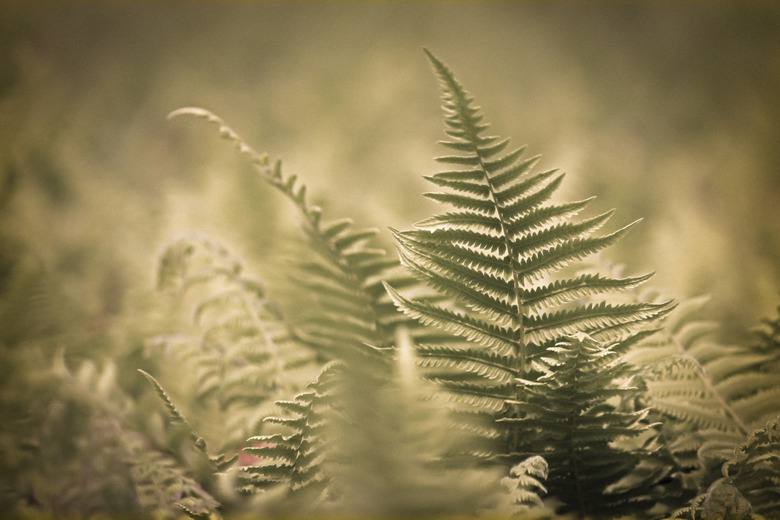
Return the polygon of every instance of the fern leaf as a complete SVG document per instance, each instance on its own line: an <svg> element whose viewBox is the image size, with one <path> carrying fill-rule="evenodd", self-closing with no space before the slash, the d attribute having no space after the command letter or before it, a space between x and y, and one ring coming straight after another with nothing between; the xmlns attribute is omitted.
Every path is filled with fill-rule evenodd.
<svg viewBox="0 0 780 520"><path fill-rule="evenodd" d="M546 494L547 490L541 482L547 478L549 469L546 461L541 456L532 456L512 467L509 476L501 479L501 485L506 489L511 506L507 509L516 514L526 514L533 508L540 508L545 507L539 494Z"/></svg>
<svg viewBox="0 0 780 520"><path fill-rule="evenodd" d="M637 393L637 389L618 385L614 382L617 374L625 373L624 364L614 351L601 345L585 334L581 334L575 338L564 339L555 345L555 366L535 384L525 388L527 397L517 405L524 413L524 417L504 419L533 429L526 440L520 440L521 452L536 450L550 465L548 488L552 494L565 502L564 511L577 511L582 514L606 511L630 511L643 502L647 503L649 490L654 481L651 475L636 479L632 487L619 487L617 481L627 482L626 476L632 474L643 456L651 455L647 450L638 447L628 450L617 445L616 440L638 437L646 433L650 426L643 421L648 410L620 411L607 404L611 398Z"/></svg>
<svg viewBox="0 0 780 520"><path fill-rule="evenodd" d="M264 419L265 423L280 425L290 434L274 433L250 437L247 442L251 444L243 450L257 459L255 463L244 467L248 490L254 492L271 487L282 487L290 493L302 493L319 492L328 480L320 464L326 450L325 440L322 436L322 408L329 406L327 394L340 369L338 364L329 364L322 371L316 381L310 384L305 392L298 394L293 401L277 401L276 405L290 416L269 416Z"/></svg>
<svg viewBox="0 0 780 520"><path fill-rule="evenodd" d="M671 301L656 303L613 303L606 298L645 282L651 275L620 278L590 273L567 278L564 269L616 243L635 223L601 235L597 233L613 215L613 211L575 221L591 199L569 203L549 202L565 177L554 169L533 173L539 157L523 158L525 147L510 149L509 140L484 134L488 126L473 99L445 64L426 50L440 84L448 139L440 143L452 152L436 159L452 168L425 178L442 190L425 196L456 209L421 221L410 231L393 231L402 263L413 275L444 297L436 303L404 295L391 284L384 284L396 307L424 325L439 328L466 341L466 347L422 347L419 351L424 366L455 403L493 413L494 431L508 443L491 456L517 463L521 453L546 455L558 450L540 451L531 440L541 428L552 438L566 439L567 421L574 411L562 404L577 394L578 437L561 449L563 453L589 446L598 460L610 461L602 468L589 468L596 486L574 498L565 489L576 480L550 480L556 493L573 508L585 512L597 506L585 504L598 489L625 477L637 465L638 453L609 449L608 444L616 439L634 437L646 431L646 410L618 412L606 401L623 397L632 390L616 386L616 381L631 376L632 368L619 361L621 354L653 332L646 325L666 315L673 306ZM649 477L642 484L611 497L597 496L602 502L628 511L648 488ZM569 355L571 335L590 337L600 348L590 349L577 342L583 364L576 371ZM560 391L561 410L541 396ZM551 475L555 474L561 456L551 455Z"/></svg>
<svg viewBox="0 0 780 520"><path fill-rule="evenodd" d="M206 400L212 400L221 416L216 422L225 424L219 450L223 452L235 452L255 429L265 410L270 411L274 400L300 390L302 381L308 380L316 367L315 355L303 345L299 330L288 321L275 302L268 298L260 281L243 274L243 264L226 247L206 235L188 234L174 238L164 249L158 270L160 287L173 296L177 308L190 309L191 319L183 324L189 334L161 335L152 339L148 344L164 351L183 367L192 379L195 397L201 407Z"/></svg>
<svg viewBox="0 0 780 520"><path fill-rule="evenodd" d="M738 446L730 459L723 463L722 470L723 477L717 480L708 488L707 492L692 501L691 512L693 517L701 516L705 518L747 518L752 512L761 517L773 518L780 513L780 450L780 415L767 422L764 428L755 430L748 435L747 440Z"/></svg>
<svg viewBox="0 0 780 520"><path fill-rule="evenodd" d="M138 500L148 514L156 517L163 518L174 516L178 512L185 511L190 517L216 519L221 518L217 511L219 503L204 490L171 459L134 440L130 442L132 453L131 477L135 486Z"/></svg>
<svg viewBox="0 0 780 520"><path fill-rule="evenodd" d="M436 324L471 341L483 342L487 347L516 351L524 364L528 344L583 330L594 334L599 327L616 329L617 323L636 324L656 318L668 310L669 303L622 308L592 307L576 319L576 311L534 314L535 310L561 304L586 295L601 294L640 283L648 277L636 277L622 281L599 277L553 282L541 287L532 284L546 275L614 243L631 225L601 237L587 236L605 223L611 212L578 222L559 220L582 209L586 202L543 206L561 182L563 176L551 171L535 174L529 173L539 158L520 161L524 147L503 154L509 140L481 135L487 127L480 110L472 105L472 99L446 65L426 51L441 84L445 119L451 139L441 143L461 154L439 157L440 162L468 166L462 170L449 170L425 178L448 191L426 194L429 198L458 207L461 211L432 218L419 223L419 231L395 232L402 262L419 278L477 313L484 313L489 321L510 327L496 338L496 329L470 316L454 314L438 307L415 303L388 289L395 303L411 316L427 324ZM572 321L568 326L559 326L554 322L569 317Z"/></svg>
<svg viewBox="0 0 780 520"><path fill-rule="evenodd" d="M479 375L487 379L499 382L510 382L514 377L518 377L517 371L510 369L513 360L509 357L501 355L488 350L472 348L457 348L441 346L420 346L417 350L421 366L429 368L444 368L456 371L463 371Z"/></svg>
<svg viewBox="0 0 780 520"><path fill-rule="evenodd" d="M172 400L159 382L155 378L145 371L137 369L152 385L158 395L165 405L174 421L184 424L187 428L189 434L193 441L194 446L208 457L211 458L208 454L205 439L196 433L192 428L187 420Z"/></svg>
<svg viewBox="0 0 780 520"><path fill-rule="evenodd" d="M687 303L680 316L673 321L663 342L636 351L632 355L649 364L646 374L651 403L660 410L697 427L715 428L721 431L734 433L736 441L775 415L779 411L775 401L780 394L777 373L778 353L765 351L759 347L725 346L713 342L707 335L712 329L711 324L696 320L696 314L707 301L703 299L697 299Z"/></svg>
<svg viewBox="0 0 780 520"><path fill-rule="evenodd" d="M384 250L370 246L377 233L376 229L354 229L351 219L341 219L326 223L322 221L322 209L308 202L306 187L295 175L286 176L282 171L281 162L258 153L220 118L207 110L196 108L183 108L170 114L169 118L185 115L196 116L216 125L221 135L233 143L241 154L249 160L263 180L286 195L300 212L308 244L317 255L316 260L306 262L299 275L294 277L315 297L312 301L312 314L319 317L316 324L301 319L304 334L299 338L331 358L342 358L354 350L360 350L364 344L387 347L392 343L393 329L398 323L394 309L388 305L386 293L377 290L376 280L391 276L398 263L387 256ZM332 307L333 301L345 313L329 314L321 311ZM357 326L348 331L343 318L346 314Z"/></svg>

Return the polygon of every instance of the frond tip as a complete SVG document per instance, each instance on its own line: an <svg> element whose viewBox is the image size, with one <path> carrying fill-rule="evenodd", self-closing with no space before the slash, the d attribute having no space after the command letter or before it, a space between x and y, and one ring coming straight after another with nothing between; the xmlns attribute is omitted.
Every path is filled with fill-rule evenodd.
<svg viewBox="0 0 780 520"><path fill-rule="evenodd" d="M156 378L143 370L137 369L152 385L158 395L164 403L174 421L185 425L195 447L207 457L216 470L221 470L235 462L235 457L227 460L222 456L213 457L209 455L206 440L195 431Z"/></svg>

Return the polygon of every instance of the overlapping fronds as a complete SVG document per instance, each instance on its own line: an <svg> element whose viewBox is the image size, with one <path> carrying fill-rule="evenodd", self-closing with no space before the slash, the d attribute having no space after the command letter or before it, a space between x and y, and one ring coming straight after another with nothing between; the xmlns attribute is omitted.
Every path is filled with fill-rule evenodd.
<svg viewBox="0 0 780 520"><path fill-rule="evenodd" d="M618 376L626 372L625 362L610 346L601 344L586 334L580 333L556 343L544 359L549 365L547 373L534 382L527 381L523 400L514 403L523 417L502 419L523 428L519 452L526 453L532 451L544 457L551 469L546 485L551 495L564 502L563 511L575 511L580 514L613 513L641 510L651 504L650 489L659 476L651 472L635 472L640 461L653 453L640 443L630 441L647 435L650 425L644 420L649 410L621 410L612 403L638 393L638 389L618 382Z"/></svg>
<svg viewBox="0 0 780 520"><path fill-rule="evenodd" d="M697 445L697 455L704 466L717 467L730 456L735 446L755 428L759 428L778 413L780 396L780 351L770 345L774 334L764 332L757 343L749 346L720 344L711 337L712 324L696 318L707 299L699 298L685 303L679 317L673 316L666 333L631 354L631 361L645 365L645 383L647 387L647 402L657 412L665 415L680 433L698 439L698 443L688 442L690 446Z"/></svg>
<svg viewBox="0 0 780 520"><path fill-rule="evenodd" d="M24 463L25 471L15 474L21 495L3 485L1 497L3 516L11 518L77 518L119 516L171 519L186 516L184 507L218 520L218 501L193 478L193 473L169 452L155 443L147 434L137 429L139 421L147 420L135 399L122 388L117 379L119 367L116 361L76 360L63 351L36 359L30 373L36 371L37 386L27 388L27 392L34 391L40 400L34 404L28 403L23 410L9 410L5 421L13 417L25 427L16 459ZM11 469L5 465L9 460L3 453L3 472Z"/></svg>
<svg viewBox="0 0 780 520"><path fill-rule="evenodd" d="M689 511L692 518L712 519L723 518L776 518L780 513L780 415L768 421L764 428L753 430L745 441L737 447L733 456L722 465L722 478L717 480L703 493L694 500Z"/></svg>
<svg viewBox="0 0 780 520"><path fill-rule="evenodd" d="M592 199L561 203L554 198L564 176L554 170L536 172L539 157L524 157L525 147L511 149L509 140L489 135L480 108L445 64L427 52L442 87L448 154L437 159L447 168L426 178L439 190L425 195L449 208L406 231L393 231L401 263L374 246L377 230L354 229L349 219L323 223L321 209L308 203L305 184L282 173L281 164L257 153L220 119L206 110L189 108L173 112L207 119L252 162L262 179L285 194L300 212L311 256L295 265L295 278L310 299L292 326L265 297L261 286L240 275L240 263L220 248L204 241L217 263L183 273L176 254L167 255L161 271L184 292L223 284L200 299L193 313L202 345L240 344L231 353L217 347L221 370L207 371L208 362L196 362L204 396L220 395L224 404L251 401L230 393L229 372L265 404L273 394L277 413L267 413L247 442L241 457L246 492L279 491L262 497L282 496L292 512L423 513L483 510L484 475L493 474L492 488L502 475L507 494L500 512L595 515L665 514L687 502L693 515L740 517L753 511L773 515L777 502L777 422L765 422L777 415L778 320L770 322L753 347L725 347L706 338L711 326L693 319L698 302L681 307L676 318L668 316L676 304L636 296L634 290L652 275L625 276L582 267L585 261L617 242L636 222L611 231L606 227L614 212L580 217ZM318 361L332 360L303 392L286 380L300 343L312 347ZM151 379L175 418L182 415L160 385ZM452 406L434 411L432 394L445 397ZM185 258L199 248L183 242L175 246ZM257 377L245 373L235 361L251 361ZM714 467L725 475L706 491ZM424 383L411 367L416 362L423 367ZM539 507L544 492L553 508Z"/></svg>
<svg viewBox="0 0 780 520"><path fill-rule="evenodd" d="M333 475L334 489L337 495L331 511L370 517L387 514L422 517L445 514L470 515L493 503L499 476L493 469L460 466L450 455L454 452L460 453L471 438L451 429L446 410L431 395L432 383L419 377L411 331L399 326L394 344L397 355L390 364L375 356L356 359L343 372L333 397L340 406L329 413L328 424L333 452L326 469Z"/></svg>
<svg viewBox="0 0 780 520"><path fill-rule="evenodd" d="M405 296L389 283L387 289L397 306L412 318L462 338L461 344L423 344L418 351L422 363L458 405L462 417L481 418L492 416L492 424L478 420L469 425L480 435L499 442L481 456L516 463L531 455L543 455L550 465L550 490L570 511L593 512L602 507L620 511L638 507L657 473L652 471L644 478L625 479L639 461L641 451L614 447L614 443L646 433L645 411L618 411L613 402L636 390L619 385L632 374L632 368L619 360L623 354L654 331L647 325L670 312L672 302L621 301L613 296L646 281L651 275L617 277L593 272L574 273L569 268L616 242L634 223L612 232L598 234L613 212L578 220L573 218L587 206L590 199L565 204L551 201L564 176L553 170L533 172L539 157L523 158L524 148L509 149L509 140L489 135L480 109L447 66L428 52L441 87L448 139L440 143L454 152L437 160L454 167L426 178L444 190L425 195L456 209L420 222L410 231L394 231L402 264L446 299L437 302Z"/></svg>
<svg viewBox="0 0 780 520"><path fill-rule="evenodd" d="M149 449L142 444L134 443L131 460L131 476L135 487L138 500L145 513L155 518L163 519L184 517L207 518L215 520L220 518L218 511L219 503L194 480L186 472L175 460L163 453Z"/></svg>
<svg viewBox="0 0 780 520"><path fill-rule="evenodd" d="M580 220L572 218L586 207L591 199L570 203L549 202L564 176L553 170L533 173L539 157L523 158L524 148L508 151L509 140L487 135L481 111L448 67L430 53L427 54L441 83L448 139L440 143L455 153L437 159L455 167L426 178L446 191L425 194L431 199L454 206L456 210L421 221L413 231L394 231L402 263L418 278L450 300L445 304L407 297L389 283L386 289L400 309L425 325L438 327L467 341L461 346L422 345L419 350L422 363L436 369L432 374L464 404L498 413L497 417L521 416L516 402L527 380L534 381L546 372L543 359L563 337L584 332L600 342L629 345L638 339L643 325L667 313L672 303L621 302L607 301L606 296L642 284L650 275L620 278L594 273L567 276L564 269L615 243L633 224L602 235L596 233L608 221L612 212ZM493 436L503 435L499 425Z"/></svg>
<svg viewBox="0 0 780 520"><path fill-rule="evenodd" d="M302 216L302 226L311 249L315 254L305 261L292 265L299 270L294 278L311 296L309 316L302 319L302 326L306 333L304 340L330 357L341 357L345 351L366 344L381 348L392 344L392 331L399 316L382 287L382 280L393 280L397 285L406 286L413 281L397 269L398 261L388 256L385 251L373 245L378 229L354 229L351 219L340 219L328 222L322 221L322 208L309 204L306 186L299 181L296 175L285 176L282 171L281 161L269 159L267 155L257 153L233 130L217 116L206 110L198 108L184 108L171 113L169 118L185 114L203 118L218 126L220 134L234 144L243 156L249 159L263 180L279 190L291 200Z"/></svg>
<svg viewBox="0 0 780 520"><path fill-rule="evenodd" d="M728 483L704 493L707 484L721 476L721 467L738 451L746 436L772 419L780 410L777 399L780 394L780 352L775 347L777 321L765 320L766 327L756 330L757 341L749 345L723 345L713 338L716 325L701 318L707 298L700 297L685 301L668 317L664 331L628 355L628 360L640 368L639 378L646 389L642 396L642 405L651 407L653 419L662 423L658 430L664 459L670 466L669 479L659 500L670 505L692 500L694 511L702 511L720 501L730 502L734 514L744 505L739 491Z"/></svg>
<svg viewBox="0 0 780 520"><path fill-rule="evenodd" d="M404 343L396 348L403 353L388 366L383 356L362 356L347 363L339 361L330 364L317 381L291 401L278 401L281 415L266 417L270 433L250 438L245 452L256 458L252 465L244 468L247 475L247 490L258 491L273 489L282 490L293 512L324 511L338 513L375 515L388 513L411 514L476 511L477 504L488 505L493 498L493 474L456 467L445 457L461 437L449 430L444 411L429 401L430 394L421 390L431 384L418 378L408 333L399 334Z"/></svg>
<svg viewBox="0 0 780 520"><path fill-rule="evenodd" d="M192 390L198 402L212 398L229 435L222 444L222 449L240 447L248 436L254 433L265 412L270 412L273 401L291 395L300 389L318 369L313 353L303 346L295 329L282 314L275 302L267 297L262 283L243 274L242 263L223 246L206 236L191 234L174 239L164 250L159 267L159 286L174 294L177 306L183 307L188 315L181 327L185 330L157 336L148 341L148 346L163 352L178 365L193 383Z"/></svg>

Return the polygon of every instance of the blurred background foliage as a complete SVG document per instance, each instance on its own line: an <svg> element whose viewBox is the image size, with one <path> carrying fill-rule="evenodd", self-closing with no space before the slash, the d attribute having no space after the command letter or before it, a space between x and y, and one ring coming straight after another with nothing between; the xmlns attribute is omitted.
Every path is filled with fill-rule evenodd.
<svg viewBox="0 0 780 520"><path fill-rule="evenodd" d="M299 174L329 217L353 217L360 226L377 226L389 246L388 226L406 228L434 211L420 193L427 190L421 175L432 174L442 132L437 85L420 48L428 47L449 64L483 106L494 131L543 155L541 166L568 172L562 195L569 200L598 195L594 211L616 208L615 227L643 217L645 222L606 255L634 273L656 271L652 285L671 297L711 294L710 317L719 321L726 341L743 341L747 329L777 306L780 272L780 6L769 2L635 2L367 2L41 3L13 2L0 5L0 344L2 348L4 439L29 431L30 416L53 427L87 428L82 420L51 419L52 408L28 408L10 388L28 386L43 404L59 380L28 375L65 348L66 358L118 363L116 379L127 395L139 395L145 383L134 371L151 362L143 356L143 339L156 330L155 264L164 242L185 229L206 233L225 243L271 286L270 292L294 314L295 298L274 288L285 268L285 253L294 254L297 223L285 200L262 184L210 127L183 118L166 122L166 113L183 106L200 106L217 113L259 150L284 159L286 172ZM3 441L4 485L27 463ZM59 378L67 370L56 363L51 366ZM74 480L87 470L73 467Z"/></svg>

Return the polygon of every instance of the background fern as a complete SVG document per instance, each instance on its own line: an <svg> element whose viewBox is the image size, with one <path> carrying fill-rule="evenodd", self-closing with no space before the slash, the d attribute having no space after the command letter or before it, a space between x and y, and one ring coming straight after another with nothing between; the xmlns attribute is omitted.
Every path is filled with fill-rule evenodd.
<svg viewBox="0 0 780 520"><path fill-rule="evenodd" d="M172 315L185 314L177 324L181 329L150 338L147 345L152 353L161 354L165 360L178 366L177 373L185 375L191 386L181 389L192 394L194 406L214 410L208 422L221 427L214 433L221 436L218 447L220 453L240 450L273 406L274 401L298 391L317 372L319 364L311 351L303 347L293 327L283 315L275 302L266 297L261 281L242 274L242 263L218 243L203 235L187 235L174 240L166 246L160 260L158 284L162 292L172 299Z"/></svg>
<svg viewBox="0 0 780 520"><path fill-rule="evenodd" d="M313 308L309 315L298 318L304 323L300 326L306 334L303 339L327 357L345 355L341 350L366 343L379 348L388 348L393 336L394 309L382 286L382 280L394 278L401 286L409 283L403 274L392 275L397 260L388 257L384 251L367 244L377 233L376 229L353 229L351 219L340 219L326 223L322 221L322 208L309 204L306 185L299 182L296 175L284 176L280 160L272 161L267 156L257 153L237 134L217 116L203 109L187 108L173 112L170 117L181 115L195 115L218 125L221 135L232 142L243 156L250 160L259 176L290 199L301 216L302 224L309 248L307 255L315 254L305 261L292 263L296 268L296 275L291 277L304 288Z"/></svg>
<svg viewBox="0 0 780 520"><path fill-rule="evenodd" d="M293 400L281 400L276 402L283 414L267 416L264 421L271 431L250 437L246 453L259 460L244 469L248 474L246 490L262 491L270 487L286 489L291 497L327 488L326 499L321 506L335 510L380 512L384 509L400 512L458 510L478 502L477 491L485 487L463 478L464 485L456 485L448 478L441 482L433 473L424 471L418 458L435 459L432 453L444 454L444 443L424 451L396 438L418 439L421 420L424 430L432 432L442 428L415 412L399 414L399 407L417 407L409 402L394 403L390 397L398 395L391 368L395 357L396 331L403 330L415 337L426 334L396 311L383 286L389 279L401 287L413 284L413 279L399 270L397 261L386 256L384 251L368 247L364 244L376 234L376 230L353 231L347 219L322 224L320 208L308 204L305 185L298 183L297 177L282 175L281 164L255 152L231 129L215 115L200 109L183 109L171 115L189 114L203 117L218 125L222 135L234 143L242 154L251 160L261 178L279 190L291 200L301 216L307 242L315 257L299 266L301 275L294 277L312 299L311 310L294 323L294 339L311 347L321 360L336 359L342 384L337 385L341 404L334 413L318 412L316 403L332 401L331 385L318 380ZM354 472L376 458L371 464L372 480L379 466L394 468L374 486L366 488L364 479L356 478ZM370 424L384 414L394 418L392 425L404 424L412 417L412 423L389 435ZM380 440L381 444L397 446L377 459L376 447ZM335 443L337 455L323 456L321 446ZM290 432L273 432L273 424L294 429ZM365 446L365 456L355 458L354 452L358 446ZM236 270L229 266L215 270L222 276ZM420 474L412 483L398 475ZM177 254L162 265L178 265ZM199 281L205 276L196 271L194 280ZM331 433L323 439L322 428ZM191 254L192 243L185 248Z"/></svg>
<svg viewBox="0 0 780 520"><path fill-rule="evenodd" d="M769 334L764 328L752 345L723 345L712 339L713 325L698 318L707 299L700 298L684 302L679 315L675 314L667 327L667 332L630 354L630 362L643 364L643 379L648 391L643 395L644 404L652 408L656 418L664 423L661 433L673 467L674 482L679 491L667 488L666 497L678 496L687 499L704 492L706 487L721 475L722 468L750 433L766 426L778 413L777 401L774 397L778 392L778 351L772 347L772 327L776 325L776 320L768 320Z"/></svg>
<svg viewBox="0 0 780 520"><path fill-rule="evenodd" d="M258 302L267 324L287 328L247 278L217 276L188 286L182 307L208 302L196 323L187 309L183 320L165 323L161 293L143 294L155 248L173 230L193 226L238 246L245 264L258 269L303 334L312 375L326 359L361 351L389 372L369 400L390 425L406 416L408 431L385 439L418 447L378 462L378 467L427 468L431 452L425 446L442 431L418 417L431 409L413 399L415 413L399 413L396 356L395 319L411 330L411 341L453 353L465 343L394 314L381 285L375 287L388 311L379 322L389 325L369 343L381 349L340 345L366 335L366 315L348 327L321 314L347 299L315 307L299 295L317 294L324 304L328 291L292 290L265 270L279 259L285 218L249 172L203 140L180 140L158 117L172 106L195 102L215 107L252 140L282 153L319 193L340 193L342 184L367 196L311 200L374 225L404 226L430 211L413 197L419 185L392 181L423 166L429 152L409 128L428 129L431 120L414 91L418 66L408 56L424 40L446 48L446 34L481 33L480 45L458 46L453 55L474 74L490 77L503 87L483 98L501 109L502 96L535 100L521 110L498 110L499 123L534 128L534 147L549 151L570 169L599 172L598 179L577 178L566 186L574 191L598 194L637 215L652 216L654 234L632 234L621 246L633 265L659 267L662 282L680 292L717 290L715 313L732 339L740 335L746 318L774 298L774 204L755 204L773 192L770 119L752 114L774 114L771 66L772 8L714 9L703 14L673 7L630 7L610 14L591 6L565 10L520 6L420 7L387 5L368 18L338 5L311 10L293 6L243 6L231 15L155 8L153 17L114 5L85 10L74 6L4 8L0 46L0 100L6 120L0 179L0 313L3 417L0 441L4 511L77 515L139 509L141 501L131 469L134 459L163 481L158 499L143 500L143 507L160 515L207 514L217 501L229 515L239 501L187 438L187 428L163 423L165 408L135 367L157 376L204 437L222 437L208 425L226 403L230 420L251 401L232 388L205 384L202 392L181 392L195 381L178 381L178 365L140 340L177 330L191 336L178 352L194 375L204 329L217 330L220 317L240 314L226 287L232 285ZM440 365L434 377L465 386L500 366L483 362L475 377L462 369L472 362L466 355L456 365ZM363 487L366 497L404 496L415 504L411 480ZM454 415L456 425L478 430L491 441L493 411ZM423 479L441 504L457 503L440 491L459 478ZM650 402L629 391L615 409L636 414ZM684 492L705 493L708 482L697 465ZM500 43L507 68L491 71L489 46ZM683 432L690 426L653 411L647 418ZM614 74L585 75L581 66L593 58ZM314 61L301 60L310 41L326 42ZM211 361L208 368L239 380L247 375ZM409 298L418 298L420 288L389 282ZM120 13L128 31L102 30ZM372 454L369 427L353 436ZM445 307L454 303L446 294L420 300ZM270 409L274 383L263 387L263 410ZM359 362L351 361L356 389L365 378ZM225 345L249 339L238 326L236 337L220 336ZM712 287L711 278L722 269L734 274ZM641 139L632 140L632 121L642 121ZM88 391L68 391L75 374ZM695 452L678 447L671 453L698 460ZM707 257L707 265L685 256L686 249ZM723 79L713 91L708 65ZM359 483L344 465L340 481ZM670 460L644 459L651 471ZM180 503L183 496L200 497L202 505ZM286 122L301 119L308 123L294 131ZM624 183L627 162L637 174ZM203 58L221 68L195 67ZM476 502L455 490L465 507ZM372 46L355 45L355 39L371 38ZM480 481L496 483L507 470ZM238 175L214 175L226 166ZM360 392L341 392L344 403ZM257 376L268 366L257 358ZM53 354L64 347L64 364ZM662 434L650 441L666 447ZM470 451L486 453L475 442Z"/></svg>
<svg viewBox="0 0 780 520"><path fill-rule="evenodd" d="M328 389L334 385L334 379L340 374L337 365L328 365L313 383L309 384L306 390L290 401L277 401L277 405L285 412L286 416L267 416L265 421L282 427L280 432L254 436L249 439L251 445L243 450L257 461L253 464L247 464L245 478L247 482L246 491L251 492L261 491L273 486L280 486L288 490L291 495L313 507L321 504L325 490L330 480L321 468L323 452L327 447L322 430L324 420L322 408L328 406Z"/></svg>

